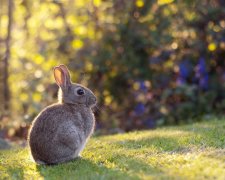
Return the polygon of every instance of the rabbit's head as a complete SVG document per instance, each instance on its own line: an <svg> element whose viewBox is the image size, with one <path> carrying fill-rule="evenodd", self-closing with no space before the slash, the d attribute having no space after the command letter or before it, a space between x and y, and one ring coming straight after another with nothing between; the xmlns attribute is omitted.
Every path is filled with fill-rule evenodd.
<svg viewBox="0 0 225 180"><path fill-rule="evenodd" d="M97 101L96 97L95 96L91 90L81 85L76 83L72 83L70 78L70 74L68 68L64 65L60 65L55 67L54 68L54 74L55 80L59 87L60 87L59 94L59 101L70 104L83 104L87 106L87 107L91 107L95 105Z"/></svg>

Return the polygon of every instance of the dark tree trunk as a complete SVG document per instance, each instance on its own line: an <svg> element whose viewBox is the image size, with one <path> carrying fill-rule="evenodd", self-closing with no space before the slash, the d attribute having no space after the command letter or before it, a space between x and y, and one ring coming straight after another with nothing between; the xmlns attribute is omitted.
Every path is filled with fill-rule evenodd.
<svg viewBox="0 0 225 180"><path fill-rule="evenodd" d="M9 110L10 94L8 79L9 78L9 74L8 70L10 57L10 44L11 38L12 20L13 4L13 0L8 0L8 23L7 32L7 36L5 40L5 48L6 46L5 54L3 58L3 89L4 103L3 101L4 110L7 111Z"/></svg>

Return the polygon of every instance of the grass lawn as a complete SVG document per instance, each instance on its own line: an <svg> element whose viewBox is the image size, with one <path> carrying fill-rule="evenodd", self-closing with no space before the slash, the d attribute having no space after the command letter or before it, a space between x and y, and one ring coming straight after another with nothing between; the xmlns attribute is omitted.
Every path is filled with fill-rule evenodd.
<svg viewBox="0 0 225 180"><path fill-rule="evenodd" d="M0 151L0 179L105 179L194 179L225 179L225 118L219 120L215 119L208 122L204 122L177 127L167 127L154 130L133 132L131 133L91 138L82 154L82 158L64 164L53 166L36 165L31 159L29 153L28 148L23 149L5 150Z"/></svg>

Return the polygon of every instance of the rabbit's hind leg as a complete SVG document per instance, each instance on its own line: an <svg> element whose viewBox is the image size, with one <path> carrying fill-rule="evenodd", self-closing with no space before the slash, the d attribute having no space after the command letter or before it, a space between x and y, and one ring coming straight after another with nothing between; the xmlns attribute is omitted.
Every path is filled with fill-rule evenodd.
<svg viewBox="0 0 225 180"><path fill-rule="evenodd" d="M65 157L62 157L57 159L57 160L50 163L47 164L49 165L56 165L62 163L64 163L77 159L77 157L74 158L73 156L69 156Z"/></svg>

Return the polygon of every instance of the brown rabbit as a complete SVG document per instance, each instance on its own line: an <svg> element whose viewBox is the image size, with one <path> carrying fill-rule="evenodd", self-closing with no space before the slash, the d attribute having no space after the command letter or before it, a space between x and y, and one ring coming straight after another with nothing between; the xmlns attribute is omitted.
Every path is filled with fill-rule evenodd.
<svg viewBox="0 0 225 180"><path fill-rule="evenodd" d="M89 137L92 133L94 128L95 121L94 116L91 109L96 103L96 98L91 90L79 84L71 83L69 71L65 65L59 65L54 68L54 75L56 82L60 88L59 91L59 102L55 104L49 106L42 111L35 119L32 124L29 135L28 140L32 155L37 164L56 164L65 162L73 159L77 157L84 147Z"/></svg>

